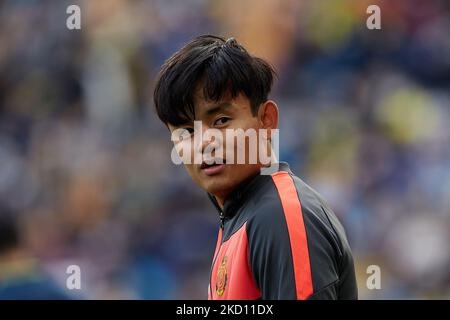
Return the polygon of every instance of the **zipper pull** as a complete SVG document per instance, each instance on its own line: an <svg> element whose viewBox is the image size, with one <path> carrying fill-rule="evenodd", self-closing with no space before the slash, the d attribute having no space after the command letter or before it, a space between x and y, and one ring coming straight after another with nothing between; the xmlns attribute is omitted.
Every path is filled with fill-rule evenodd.
<svg viewBox="0 0 450 320"><path fill-rule="evenodd" d="M224 214L221 210L220 215L220 226L223 230L224 226L224 217L225 219Z"/></svg>

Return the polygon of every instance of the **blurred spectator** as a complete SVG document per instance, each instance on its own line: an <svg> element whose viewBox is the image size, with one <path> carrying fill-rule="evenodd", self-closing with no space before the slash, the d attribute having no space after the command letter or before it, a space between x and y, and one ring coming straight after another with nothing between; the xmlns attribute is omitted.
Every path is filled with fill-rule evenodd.
<svg viewBox="0 0 450 320"><path fill-rule="evenodd" d="M22 246L20 236L17 218L17 214L6 209L0 206L0 300L21 300L36 299L40 300L53 299L68 299L69 297L51 278L41 267L37 261L30 256Z"/></svg>

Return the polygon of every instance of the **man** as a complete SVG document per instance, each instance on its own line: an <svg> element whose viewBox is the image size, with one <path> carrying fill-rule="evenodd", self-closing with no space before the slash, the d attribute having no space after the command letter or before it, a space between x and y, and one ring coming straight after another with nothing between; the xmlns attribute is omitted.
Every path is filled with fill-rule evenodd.
<svg viewBox="0 0 450 320"><path fill-rule="evenodd" d="M70 298L41 267L37 260L32 257L22 245L19 231L18 218L18 213L0 203L0 300L66 300Z"/></svg>
<svg viewBox="0 0 450 320"><path fill-rule="evenodd" d="M258 136L257 147L258 151L270 144L278 127L278 108L275 102L267 99L273 80L274 70L263 60L251 55L232 38L227 40L214 36L207 35L198 37L186 45L165 62L158 76L154 94L154 101L158 116L169 128L178 151L190 176L208 195L219 212L221 223L211 270L208 299L357 299L357 290L352 255L342 226L321 196L292 173L287 163L280 162L276 171L271 174L262 174L262 169L274 163L264 163L258 153L257 161L249 161L255 150L247 137L244 144L245 162L238 163L230 151L240 151L235 145L236 136L230 138L224 131L259 131L267 134ZM218 138L217 132L223 132L227 138ZM194 160L200 153L201 161ZM268 149L272 160L275 155ZM198 135L205 139L197 140ZM193 152L186 155L186 150Z"/></svg>

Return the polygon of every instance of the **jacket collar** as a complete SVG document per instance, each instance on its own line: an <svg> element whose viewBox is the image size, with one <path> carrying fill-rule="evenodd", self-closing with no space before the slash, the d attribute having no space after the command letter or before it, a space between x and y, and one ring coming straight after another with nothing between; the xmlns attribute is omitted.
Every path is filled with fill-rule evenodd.
<svg viewBox="0 0 450 320"><path fill-rule="evenodd" d="M259 172L255 175L248 178L242 182L229 194L224 203L223 210L220 207L216 199L212 194L208 193L208 196L220 214L227 218L231 218L238 210L241 205L257 191L262 184L262 182L266 180L265 177L270 174L270 172L274 173L280 171L286 171L292 174L288 162L278 162L280 163L273 164L268 174L261 175Z"/></svg>

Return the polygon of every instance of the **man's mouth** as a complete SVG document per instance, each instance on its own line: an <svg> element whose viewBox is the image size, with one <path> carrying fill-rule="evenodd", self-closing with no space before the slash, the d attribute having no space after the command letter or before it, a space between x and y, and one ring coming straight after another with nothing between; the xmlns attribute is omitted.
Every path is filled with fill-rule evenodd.
<svg viewBox="0 0 450 320"><path fill-rule="evenodd" d="M214 162L211 161L207 161L212 164L209 164L204 161L201 165L200 168L202 172L209 176L217 174L221 172L225 169L225 161L222 159L214 159Z"/></svg>

